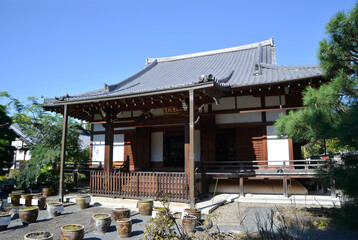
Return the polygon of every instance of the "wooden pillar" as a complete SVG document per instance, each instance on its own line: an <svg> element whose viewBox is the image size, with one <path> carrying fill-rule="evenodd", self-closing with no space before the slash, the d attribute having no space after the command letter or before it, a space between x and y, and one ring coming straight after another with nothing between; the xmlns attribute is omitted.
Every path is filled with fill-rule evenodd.
<svg viewBox="0 0 358 240"><path fill-rule="evenodd" d="M238 197L244 197L244 181L243 177L240 177L240 196Z"/></svg>
<svg viewBox="0 0 358 240"><path fill-rule="evenodd" d="M189 122L189 117L187 117L185 118L184 135L184 142L185 160L185 172L189 177L190 171L190 145Z"/></svg>
<svg viewBox="0 0 358 240"><path fill-rule="evenodd" d="M59 202L63 202L64 200L64 186L65 170L66 150L67 136L68 116L67 105L64 105L63 108L64 108L63 117L63 128L62 135L61 154L60 173L59 192Z"/></svg>
<svg viewBox="0 0 358 240"><path fill-rule="evenodd" d="M194 133L194 90L192 89L190 90L189 91L189 133L190 151L190 161L189 168L190 172L189 177L189 188L190 204L190 208L194 208L195 206L195 174L194 170L195 166L195 162Z"/></svg>
<svg viewBox="0 0 358 240"><path fill-rule="evenodd" d="M105 148L104 167L104 171L107 172L112 172L113 170L113 130L112 123L108 122L104 124L103 124L105 128Z"/></svg>
<svg viewBox="0 0 358 240"><path fill-rule="evenodd" d="M287 176L283 176L283 195L284 197L288 197L288 185Z"/></svg>

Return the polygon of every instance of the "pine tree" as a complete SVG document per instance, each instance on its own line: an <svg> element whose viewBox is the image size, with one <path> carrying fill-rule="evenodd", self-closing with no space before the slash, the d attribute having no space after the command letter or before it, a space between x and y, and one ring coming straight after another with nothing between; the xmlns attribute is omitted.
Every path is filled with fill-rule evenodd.
<svg viewBox="0 0 358 240"><path fill-rule="evenodd" d="M10 128L11 122L11 118L7 115L5 106L1 105L0 106L0 174L2 174L8 169L11 167L13 160L15 147L11 146L11 142L16 139L16 133Z"/></svg>

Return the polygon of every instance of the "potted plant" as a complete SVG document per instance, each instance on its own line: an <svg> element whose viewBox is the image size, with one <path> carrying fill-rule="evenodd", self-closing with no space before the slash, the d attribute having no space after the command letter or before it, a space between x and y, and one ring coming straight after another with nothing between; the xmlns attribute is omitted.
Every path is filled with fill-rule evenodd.
<svg viewBox="0 0 358 240"><path fill-rule="evenodd" d="M91 200L91 199L89 194L78 194L76 197L76 202L77 208L81 210L89 207Z"/></svg>
<svg viewBox="0 0 358 240"><path fill-rule="evenodd" d="M42 195L46 197L53 195L52 194L52 190L53 192L52 188L48 187L43 187L42 190Z"/></svg>
<svg viewBox="0 0 358 240"><path fill-rule="evenodd" d="M117 231L119 235L119 238L126 238L131 237L132 225L131 219L127 218L122 218L124 219L119 219L116 221L116 225Z"/></svg>
<svg viewBox="0 0 358 240"><path fill-rule="evenodd" d="M46 197L51 196L53 192L56 192L59 180L59 178L57 174L55 169L50 165L42 168L38 177L37 180L38 185L44 186L42 189L42 195Z"/></svg>
<svg viewBox="0 0 358 240"><path fill-rule="evenodd" d="M11 220L11 212L0 212L0 231L2 231L6 230L8 225L10 224Z"/></svg>
<svg viewBox="0 0 358 240"><path fill-rule="evenodd" d="M146 200L139 200L137 204L137 206L141 215L146 216L151 216L152 214L153 205L153 201L152 199L148 199Z"/></svg>
<svg viewBox="0 0 358 240"><path fill-rule="evenodd" d="M191 215L196 217L198 222L199 221L201 220L201 210L196 208L186 208L188 209L184 209L184 213L187 215Z"/></svg>
<svg viewBox="0 0 358 240"><path fill-rule="evenodd" d="M194 231L196 228L197 218L195 216L189 215L185 215L183 218L182 223L184 232L187 234L194 232Z"/></svg>
<svg viewBox="0 0 358 240"><path fill-rule="evenodd" d="M117 221L119 219L126 218L130 218L130 210L129 208L125 208L121 207L123 208L114 208L113 212L112 213L114 220Z"/></svg>
<svg viewBox="0 0 358 240"><path fill-rule="evenodd" d="M25 193L21 195L20 204L24 204L24 206L31 206L31 201L34 195L35 194L29 193ZM23 199L25 200L22 200Z"/></svg>
<svg viewBox="0 0 358 240"><path fill-rule="evenodd" d="M39 210L40 209L36 206L32 206L30 207L24 207L20 209L19 210L19 216L23 224L24 225L25 225L36 222L38 216Z"/></svg>
<svg viewBox="0 0 358 240"><path fill-rule="evenodd" d="M53 234L51 232L43 231L35 231L37 232L32 232L28 233L24 236L24 240L52 240L53 238Z"/></svg>
<svg viewBox="0 0 358 240"><path fill-rule="evenodd" d="M22 193L18 192L12 192L11 194L10 192L8 199L8 204L9 202L11 207L12 207L21 205L20 204L20 198Z"/></svg>
<svg viewBox="0 0 358 240"><path fill-rule="evenodd" d="M96 214L92 215L92 224L93 228L94 228L99 232L104 234L105 233L106 233L111 224L111 215L109 214Z"/></svg>
<svg viewBox="0 0 358 240"><path fill-rule="evenodd" d="M49 217L53 218L57 216L62 215L60 214L64 211L63 206L63 204L58 202L54 202L56 203L48 203L47 206L47 210Z"/></svg>
<svg viewBox="0 0 358 240"><path fill-rule="evenodd" d="M41 195L34 195L32 201L32 205L40 207L39 208L39 210L44 210L46 205L46 197Z"/></svg>
<svg viewBox="0 0 358 240"><path fill-rule="evenodd" d="M79 224L68 224L70 225L65 225L60 228L60 239L63 240L70 240L68 239L75 240L82 240L84 237L84 226Z"/></svg>

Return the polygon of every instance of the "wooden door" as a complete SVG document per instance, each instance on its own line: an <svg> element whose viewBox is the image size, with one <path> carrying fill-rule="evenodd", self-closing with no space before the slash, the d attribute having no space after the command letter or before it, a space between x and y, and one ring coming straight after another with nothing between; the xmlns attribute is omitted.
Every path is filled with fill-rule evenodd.
<svg viewBox="0 0 358 240"><path fill-rule="evenodd" d="M150 168L151 149L151 128L145 127L138 127L140 128L136 128L136 155L134 165L135 165L134 169L137 170L141 170Z"/></svg>

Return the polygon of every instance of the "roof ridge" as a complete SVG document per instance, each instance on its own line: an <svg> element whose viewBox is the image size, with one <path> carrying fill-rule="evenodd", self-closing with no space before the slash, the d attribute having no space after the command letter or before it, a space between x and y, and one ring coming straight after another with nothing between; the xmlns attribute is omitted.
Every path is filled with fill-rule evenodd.
<svg viewBox="0 0 358 240"><path fill-rule="evenodd" d="M288 70L299 69L316 68L320 68L320 65L316 64L308 65L281 65L273 64L261 63L261 67L266 68L275 69Z"/></svg>
<svg viewBox="0 0 358 240"><path fill-rule="evenodd" d="M147 58L146 60L147 64L149 64L154 61L157 60L158 63L163 62L179 60L196 57L205 56L223 53L232 52L237 51L250 49L258 47L261 43L262 46L267 46L269 45L274 46L273 38L270 38L270 39L263 41L255 43L240 46L215 50L201 52L189 54L174 56L170 57L156 58Z"/></svg>

